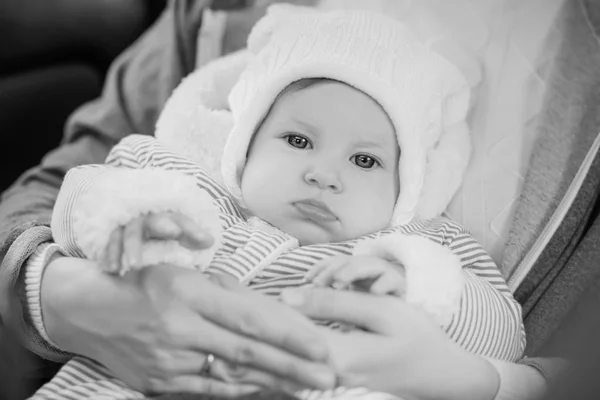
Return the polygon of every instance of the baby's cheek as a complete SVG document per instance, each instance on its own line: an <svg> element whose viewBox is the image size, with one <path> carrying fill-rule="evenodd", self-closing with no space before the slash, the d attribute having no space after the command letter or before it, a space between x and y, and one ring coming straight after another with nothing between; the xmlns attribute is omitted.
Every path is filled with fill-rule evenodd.
<svg viewBox="0 0 600 400"><path fill-rule="evenodd" d="M364 224L369 227L369 233L376 232L388 228L391 222L395 205L395 200L390 202L389 197L380 196L372 199L370 207L364 207L368 210L367 215L363 215L365 219Z"/></svg>

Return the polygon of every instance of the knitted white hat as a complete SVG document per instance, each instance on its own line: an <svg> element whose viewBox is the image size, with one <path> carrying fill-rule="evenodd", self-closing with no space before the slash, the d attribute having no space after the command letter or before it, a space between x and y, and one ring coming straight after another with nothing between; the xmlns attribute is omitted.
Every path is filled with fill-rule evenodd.
<svg viewBox="0 0 600 400"><path fill-rule="evenodd" d="M240 179L245 165L248 148L259 123L268 111L277 95L288 85L303 78L328 78L344 82L369 95L383 107L395 127L401 152L399 163L400 192L395 208L391 225L404 225L416 217L428 219L437 216L443 212L459 187L470 156L469 132L465 122L469 103L469 86L456 67L421 43L409 30L395 20L375 12L337 10L325 12L312 8L278 4L270 7L266 16L255 25L248 39L248 48L255 55L230 93L229 102L234 119L234 126L225 146L222 162L223 179L227 188L240 204L244 206L240 185Z"/></svg>

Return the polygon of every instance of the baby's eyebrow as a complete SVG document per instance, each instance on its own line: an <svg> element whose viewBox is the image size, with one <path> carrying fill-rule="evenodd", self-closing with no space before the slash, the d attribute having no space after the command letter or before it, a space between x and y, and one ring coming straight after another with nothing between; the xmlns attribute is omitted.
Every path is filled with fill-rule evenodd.
<svg viewBox="0 0 600 400"><path fill-rule="evenodd" d="M354 143L354 146L360 148L375 149L380 150L386 153L391 156L394 153L388 143L385 143L381 141L363 140L361 140Z"/></svg>
<svg viewBox="0 0 600 400"><path fill-rule="evenodd" d="M296 117L292 117L292 121L302 126L307 129L312 133L317 134L319 133L319 130L313 125L308 122L305 121Z"/></svg>

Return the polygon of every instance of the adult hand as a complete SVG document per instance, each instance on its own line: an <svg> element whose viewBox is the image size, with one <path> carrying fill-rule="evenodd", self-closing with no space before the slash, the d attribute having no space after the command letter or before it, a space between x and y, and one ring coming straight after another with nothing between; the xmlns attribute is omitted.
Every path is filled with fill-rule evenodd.
<svg viewBox="0 0 600 400"><path fill-rule="evenodd" d="M318 288L288 289L282 293L282 300L310 317L349 323L368 330L347 332L327 331L331 362L338 375L338 385L350 387L363 386L373 390L390 393L405 399L478 399L493 399L499 387L497 372L485 359L465 351L448 337L430 317L398 298L389 296L376 296L365 293Z"/></svg>
<svg viewBox="0 0 600 400"><path fill-rule="evenodd" d="M136 389L146 393L191 392L233 397L256 389L256 384L291 392L303 387L326 389L334 385L335 378L330 368L324 364L329 355L323 337L309 319L268 297L213 280L198 271L167 266L153 266L119 277L103 273L92 261L62 257L54 260L47 266L42 283L42 310L46 329L51 339L62 349L94 359L108 367L119 378ZM249 373L237 377L236 384L225 383L200 374L208 352L233 365L244 366Z"/></svg>

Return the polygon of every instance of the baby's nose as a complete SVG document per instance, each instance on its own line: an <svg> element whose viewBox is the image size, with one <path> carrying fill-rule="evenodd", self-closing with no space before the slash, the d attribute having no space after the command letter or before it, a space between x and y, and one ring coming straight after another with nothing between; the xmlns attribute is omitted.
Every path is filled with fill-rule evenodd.
<svg viewBox="0 0 600 400"><path fill-rule="evenodd" d="M330 172L318 171L311 171L305 174L305 179L306 183L312 186L316 186L324 190L330 190L335 193L339 193L342 189L342 185L341 182L335 173Z"/></svg>

